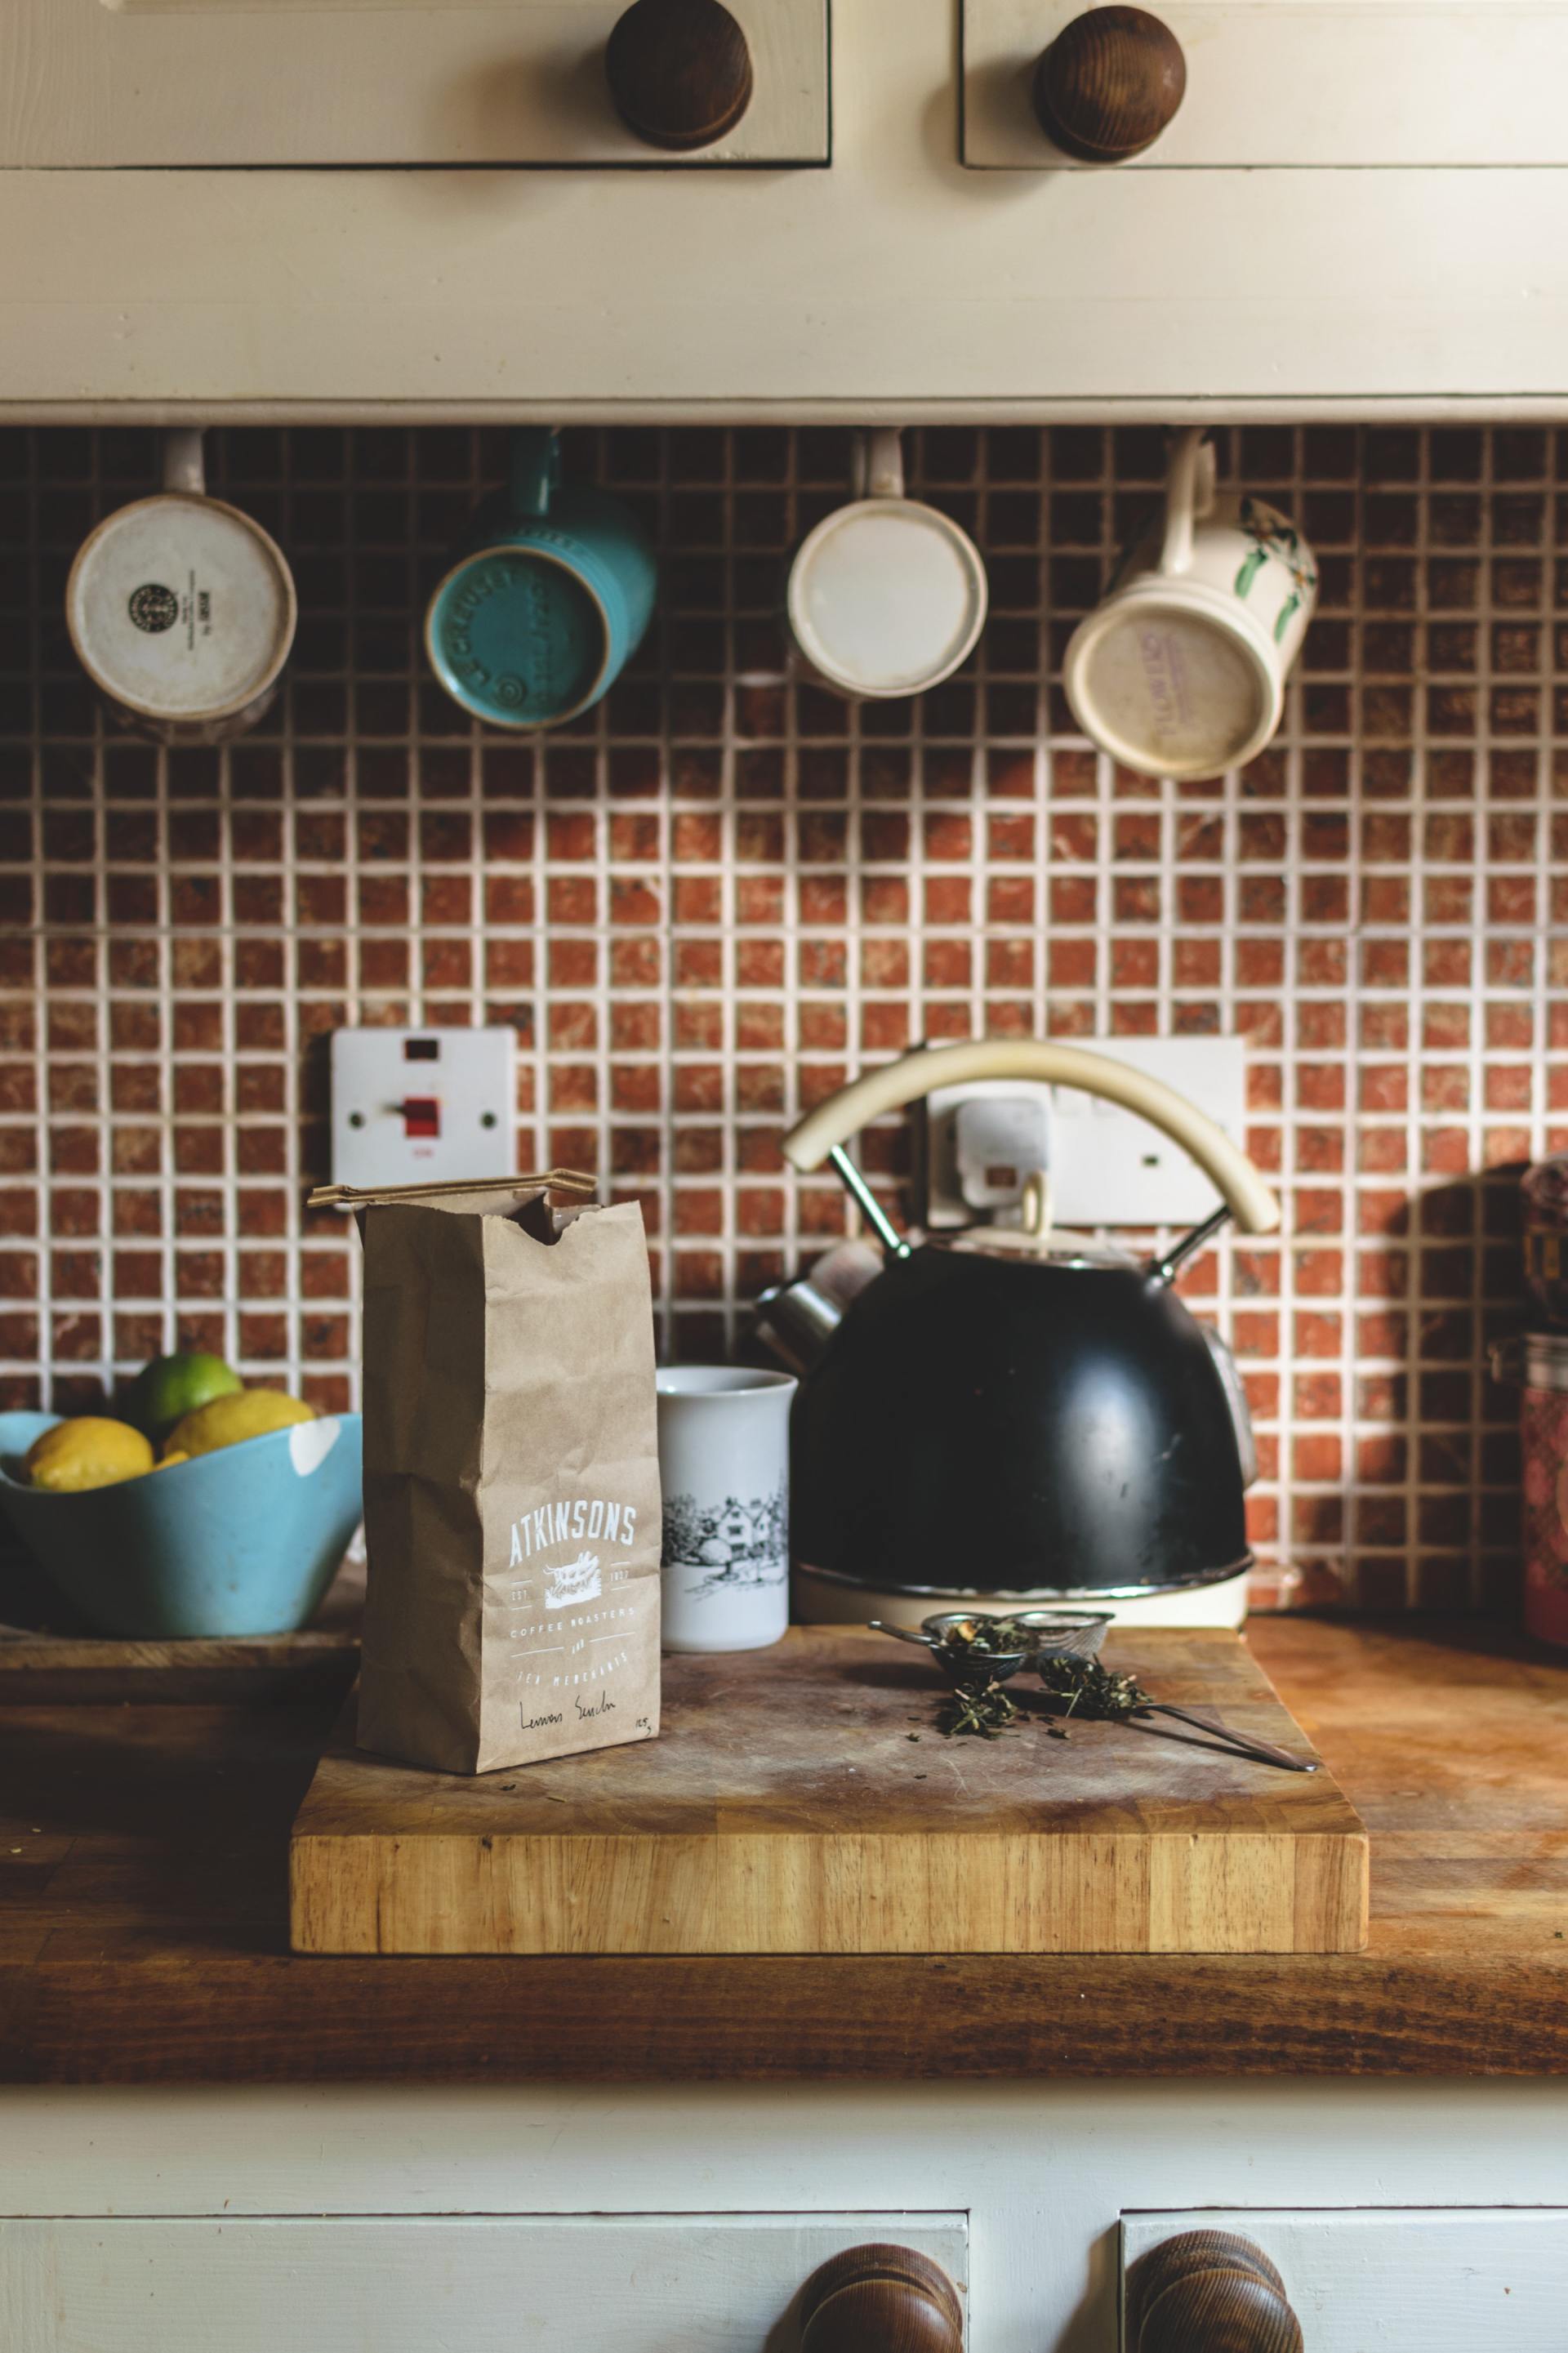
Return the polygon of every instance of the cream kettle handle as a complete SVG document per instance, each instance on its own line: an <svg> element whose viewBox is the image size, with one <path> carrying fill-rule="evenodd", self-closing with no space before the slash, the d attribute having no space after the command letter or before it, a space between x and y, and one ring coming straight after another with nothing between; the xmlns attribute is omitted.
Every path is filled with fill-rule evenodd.
<svg viewBox="0 0 1568 2353"><path fill-rule="evenodd" d="M1171 1087L1125 1064L1071 1046L1031 1039L984 1039L914 1051L855 1081L805 1115L783 1140L784 1155L802 1173L813 1170L871 1121L944 1088L988 1080L1020 1079L1069 1087L1113 1102L1144 1118L1179 1145L1211 1178L1243 1232L1273 1232L1281 1222L1279 1202L1253 1164L1214 1122Z"/></svg>

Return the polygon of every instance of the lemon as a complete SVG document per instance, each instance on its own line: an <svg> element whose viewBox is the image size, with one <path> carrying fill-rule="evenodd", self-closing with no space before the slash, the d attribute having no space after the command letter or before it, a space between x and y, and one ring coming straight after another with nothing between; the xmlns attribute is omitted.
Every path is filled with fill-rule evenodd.
<svg viewBox="0 0 1568 2353"><path fill-rule="evenodd" d="M154 1467L152 1445L142 1432L118 1419L89 1416L63 1420L38 1437L25 1459L32 1485L58 1493L79 1493L126 1481L144 1474Z"/></svg>
<svg viewBox="0 0 1568 2353"><path fill-rule="evenodd" d="M238 1393L243 1386L239 1376L218 1356L198 1352L183 1352L153 1358L141 1370L125 1398L129 1418L155 1441L164 1439L176 1423L216 1398Z"/></svg>
<svg viewBox="0 0 1568 2353"><path fill-rule="evenodd" d="M183 1463L190 1460L189 1455L184 1451L171 1451L165 1453L154 1467L158 1469L164 1469Z"/></svg>
<svg viewBox="0 0 1568 2353"><path fill-rule="evenodd" d="M269 1389L245 1389L235 1395L220 1397L184 1417L172 1431L164 1450L165 1459L176 1453L195 1457L316 1418L313 1408L300 1400Z"/></svg>

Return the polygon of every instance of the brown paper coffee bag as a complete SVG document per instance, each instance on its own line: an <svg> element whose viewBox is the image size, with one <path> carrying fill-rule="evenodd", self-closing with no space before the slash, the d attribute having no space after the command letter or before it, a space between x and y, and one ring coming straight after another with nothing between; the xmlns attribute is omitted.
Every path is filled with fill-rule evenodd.
<svg viewBox="0 0 1568 2353"><path fill-rule="evenodd" d="M654 1736L659 1729L660 1511L650 1271L638 1206L552 1211L546 1189L592 1190L591 1180L552 1171L550 1177L367 1194L333 1187L315 1198L358 1211L364 1249L364 1494L369 1574L357 1736L363 1747L452 1772L479 1773Z"/></svg>

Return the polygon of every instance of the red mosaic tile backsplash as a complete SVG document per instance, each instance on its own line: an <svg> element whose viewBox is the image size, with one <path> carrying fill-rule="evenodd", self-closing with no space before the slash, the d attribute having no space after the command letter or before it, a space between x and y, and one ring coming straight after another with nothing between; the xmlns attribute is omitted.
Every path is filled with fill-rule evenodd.
<svg viewBox="0 0 1568 2353"><path fill-rule="evenodd" d="M1260 1430L1254 1535L1300 1595L1340 1591L1366 1605L1508 1605L1518 1582L1513 1400L1489 1388L1484 1338L1517 1318L1516 1166L1568 1135L1568 569L1559 558L1568 438L1543 431L1252 429L1221 437L1226 470L1298 514L1322 562L1322 599L1279 743L1241 775L1183 788L1114 770L1075 734L1057 681L1062 647L1130 526L1157 498L1162 443L1150 431L946 429L909 436L911 484L972 529L989 560L994 612L977 659L922 701L853 708L787 677L776 614L784 551L847 489L847 444L838 432L630 430L569 436L572 465L603 474L646 511L665 553L664 596L651 640L602 710L537 742L475 729L425 673L420 597L504 457L499 436L458 429L216 433L211 485L262 519L291 555L303 616L285 695L258 732L227 750L161 753L107 724L72 659L60 612L68 558L96 516L156 483L152 434L0 431L0 1397L79 1407L176 1335L337 1406L352 1400L357 1341L353 1237L300 1205L325 1166L325 1034L345 1022L512 1023L521 1041L517 1163L577 1162L647 1203L666 1349L696 1357L744 1340L748 1299L847 1227L837 1187L785 1177L777 1142L790 1115L858 1068L924 1038L1241 1031L1250 1039L1251 1151L1284 1195L1284 1237L1211 1251L1186 1282L1236 1340ZM896 1200L903 1136L868 1137L867 1162Z"/></svg>

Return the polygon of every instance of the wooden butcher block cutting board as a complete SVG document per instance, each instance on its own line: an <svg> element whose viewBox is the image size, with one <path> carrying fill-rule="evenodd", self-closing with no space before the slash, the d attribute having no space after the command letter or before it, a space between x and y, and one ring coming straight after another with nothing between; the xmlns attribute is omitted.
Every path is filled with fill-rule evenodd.
<svg viewBox="0 0 1568 2353"><path fill-rule="evenodd" d="M1325 1952L1359 1949L1367 1936L1367 1841L1363 1822L1326 1771L1300 1776L1237 1757L1169 1720L1145 1725L1074 1723L1063 1742L1033 1718L994 1743L936 1730L942 1686L927 1661L868 1630L795 1628L778 1648L736 1655L665 1659L663 1734L655 1741L467 1779L402 1766L355 1750L352 1699L294 1823L291 1845L291 1926L296 1950L324 1953L703 1954L769 1953ZM1311 1749L1238 1636L1226 1631L1112 1630L1104 1663L1133 1672L1156 1697L1216 1712L1228 1725L1308 1756ZM1011 1687L1026 1707L1038 1684L1023 1676Z"/></svg>

